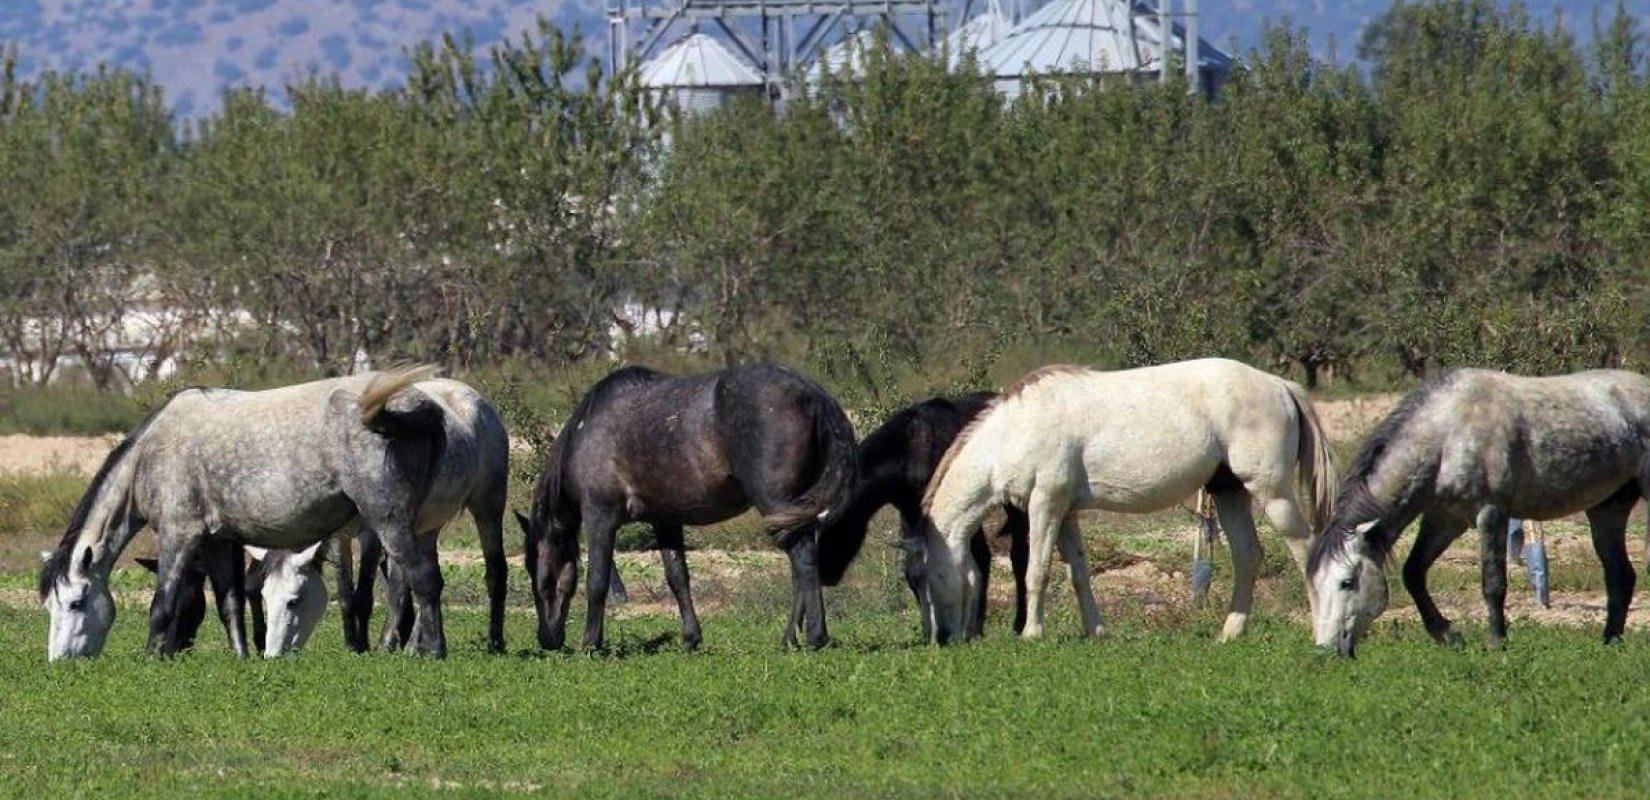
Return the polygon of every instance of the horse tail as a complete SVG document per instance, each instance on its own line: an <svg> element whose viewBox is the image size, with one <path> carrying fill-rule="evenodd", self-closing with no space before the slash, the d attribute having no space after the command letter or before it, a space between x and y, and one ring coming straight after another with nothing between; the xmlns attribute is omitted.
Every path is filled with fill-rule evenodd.
<svg viewBox="0 0 1650 800"><path fill-rule="evenodd" d="M1300 385L1290 381L1283 381L1299 420L1299 440L1297 457L1299 486L1310 504L1308 517L1315 535L1325 531L1333 518L1339 475L1335 455L1313 404Z"/></svg>
<svg viewBox="0 0 1650 800"><path fill-rule="evenodd" d="M853 498L853 489L858 473L858 448L851 424L839 404L820 388L812 387L813 420L812 443L815 452L820 454L823 463L812 485L789 506L765 515L765 521L772 534L805 529L806 524L830 521L844 514ZM859 535L819 542L819 567L821 580L826 585L835 585L840 582L849 564L857 555L864 540L864 531L860 530Z"/></svg>
<svg viewBox="0 0 1650 800"><path fill-rule="evenodd" d="M439 432L444 424L444 415L438 403L426 396L397 396L416 383L435 377L440 368L432 365L410 365L375 374L357 399L361 423L369 429L387 436L429 435Z"/></svg>

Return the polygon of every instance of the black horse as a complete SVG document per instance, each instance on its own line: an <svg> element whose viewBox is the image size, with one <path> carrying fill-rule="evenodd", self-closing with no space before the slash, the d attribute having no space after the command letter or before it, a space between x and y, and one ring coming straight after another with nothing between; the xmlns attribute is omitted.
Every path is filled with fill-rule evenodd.
<svg viewBox="0 0 1650 800"><path fill-rule="evenodd" d="M566 618L577 584L578 530L584 527L590 548L586 647L600 649L616 528L633 520L651 524L669 585L681 612L685 647L695 648L700 640L699 623L692 604L684 552L683 525L715 524L755 507L776 544L789 555L795 602L783 636L787 646L796 644L796 629L806 623L808 647L817 649L828 642L820 577L839 576L858 548L822 548L818 538L819 524L838 512L856 478L856 449L851 425L837 402L816 383L780 365L756 364L706 374L674 376L635 366L611 373L587 392L561 430L535 490L531 519L517 515L525 534L527 561L539 621L538 636L542 648L559 649L564 643Z"/></svg>
<svg viewBox="0 0 1650 800"><path fill-rule="evenodd" d="M860 477L842 514L824 525L821 536L822 543L862 542L871 519L883 506L892 505L900 515L902 563L906 581L918 601L925 640L931 637L931 619L923 586L927 583L921 500L934 471L958 433L988 406L996 393L980 392L953 397L937 397L900 409L863 439L859 450ZM1024 512L1005 504L1006 520L999 534L1011 536L1010 556L1016 583L1014 632L1018 634L1024 627L1026 610L1027 520ZM983 530L973 535L969 548L983 580L970 623L972 635L980 635L986 612L986 591L991 553ZM836 585L830 577L841 578L840 572L827 578L827 585Z"/></svg>

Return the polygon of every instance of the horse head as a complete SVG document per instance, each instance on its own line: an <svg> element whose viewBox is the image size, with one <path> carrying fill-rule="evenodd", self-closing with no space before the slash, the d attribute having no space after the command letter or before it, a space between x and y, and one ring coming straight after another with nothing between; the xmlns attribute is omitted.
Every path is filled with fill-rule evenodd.
<svg viewBox="0 0 1650 800"><path fill-rule="evenodd" d="M321 551L326 543L324 539L301 551L263 551L257 548L247 548L258 561L254 569L258 570L267 626L264 651L265 658L279 657L304 645L325 613L328 603L327 592L321 570Z"/></svg>
<svg viewBox="0 0 1650 800"><path fill-rule="evenodd" d="M105 571L95 569L93 547L82 547L77 550L65 547L56 552L43 554L44 562L40 583L40 597L50 616L48 655L50 661L97 656L103 648L117 613Z"/></svg>
<svg viewBox="0 0 1650 800"><path fill-rule="evenodd" d="M1353 657L1358 643L1368 632L1374 621L1387 608L1388 592L1381 552L1371 538L1379 534L1379 520L1371 520L1348 528L1331 527L1320 542L1321 551L1311 564L1310 578L1316 601L1316 617L1313 622L1315 642L1320 651L1333 650L1346 657Z"/></svg>

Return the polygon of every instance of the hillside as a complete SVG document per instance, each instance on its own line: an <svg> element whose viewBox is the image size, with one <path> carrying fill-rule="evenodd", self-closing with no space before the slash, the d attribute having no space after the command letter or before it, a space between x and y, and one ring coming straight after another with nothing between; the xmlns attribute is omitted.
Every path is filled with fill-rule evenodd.
<svg viewBox="0 0 1650 800"><path fill-rule="evenodd" d="M277 87L312 70L338 73L348 86L383 87L400 84L405 72L404 48L449 32L469 31L480 49L528 28L538 14L603 37L603 0L337 0L321 3L310 0L8 0L0 5L0 42L17 45L22 76L46 70L88 69L103 61L150 72L165 88L180 116L191 116L214 106L224 86L255 85ZM1318 51L1328 53L1332 42L1343 61L1354 53L1359 30L1391 5L1387 0L1203 0L1203 36L1221 46L1241 52L1257 44L1267 23L1287 19L1309 30ZM1595 6L1615 7L1595 0L1536 0L1527 5L1542 20L1561 15L1568 27L1586 33Z"/></svg>

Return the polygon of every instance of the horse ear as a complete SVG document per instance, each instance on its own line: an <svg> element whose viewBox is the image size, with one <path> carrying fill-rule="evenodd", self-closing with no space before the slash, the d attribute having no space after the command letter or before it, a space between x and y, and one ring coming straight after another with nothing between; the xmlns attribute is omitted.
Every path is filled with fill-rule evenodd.
<svg viewBox="0 0 1650 800"><path fill-rule="evenodd" d="M295 552L292 557L294 565L298 568L306 568L312 565L328 540L323 539L300 551Z"/></svg>
<svg viewBox="0 0 1650 800"><path fill-rule="evenodd" d="M245 552L252 558L254 562L262 562L267 560L269 553L268 549L264 548L248 545L244 547Z"/></svg>
<svg viewBox="0 0 1650 800"><path fill-rule="evenodd" d="M519 511L513 511L515 518L523 533L530 535L531 525L529 519Z"/></svg>
<svg viewBox="0 0 1650 800"><path fill-rule="evenodd" d="M43 563L50 561L53 555L53 552L48 550L40 551L40 556Z"/></svg>
<svg viewBox="0 0 1650 800"><path fill-rule="evenodd" d="M1354 527L1353 532L1361 538L1368 536L1370 532L1374 530L1378 524L1378 520L1369 520Z"/></svg>
<svg viewBox="0 0 1650 800"><path fill-rule="evenodd" d="M139 557L134 559L137 563L152 574L158 574L158 559Z"/></svg>

